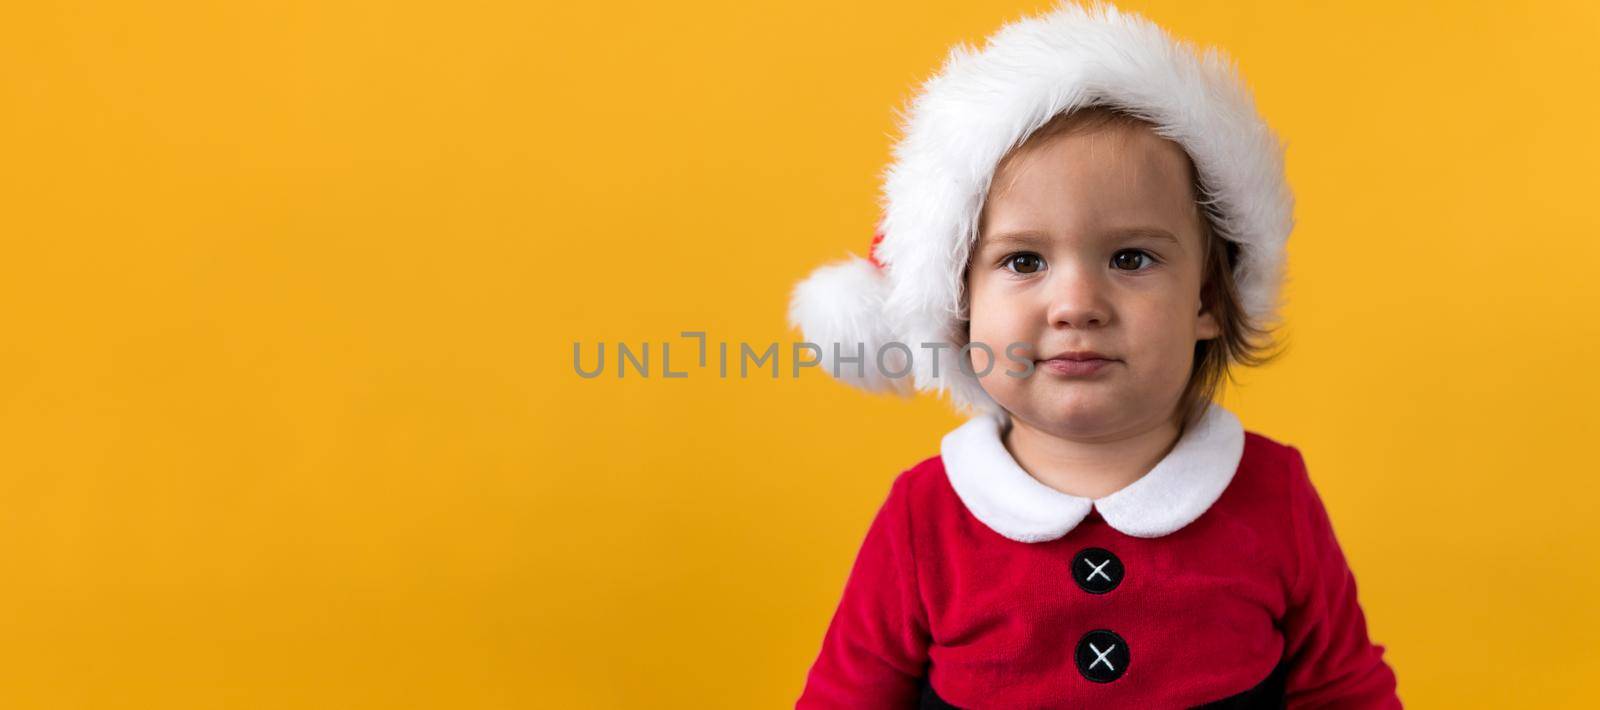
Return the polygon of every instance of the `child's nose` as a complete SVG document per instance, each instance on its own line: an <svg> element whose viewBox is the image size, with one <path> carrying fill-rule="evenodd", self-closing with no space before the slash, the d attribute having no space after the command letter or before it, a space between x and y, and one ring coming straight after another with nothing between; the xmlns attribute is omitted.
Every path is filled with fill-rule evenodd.
<svg viewBox="0 0 1600 710"><path fill-rule="evenodd" d="M1052 327L1093 328L1105 325L1109 318L1110 309L1107 300L1107 281L1100 269L1086 265L1052 266L1049 302L1047 317Z"/></svg>

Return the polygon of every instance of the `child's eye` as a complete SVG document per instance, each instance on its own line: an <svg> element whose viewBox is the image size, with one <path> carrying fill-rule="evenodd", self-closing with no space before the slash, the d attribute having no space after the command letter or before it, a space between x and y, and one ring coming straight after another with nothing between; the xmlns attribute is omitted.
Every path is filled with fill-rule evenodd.
<svg viewBox="0 0 1600 710"><path fill-rule="evenodd" d="M1043 269L1045 265L1041 256L1033 253L1024 252L1007 256L1002 263L1008 270L1020 274L1030 274L1035 273Z"/></svg>
<svg viewBox="0 0 1600 710"><path fill-rule="evenodd" d="M1135 271L1139 270L1137 261L1124 257L1129 256L1143 257L1146 263L1155 263L1155 259L1153 255L1143 250L1135 249L1127 249L1118 252L1113 255L1112 263L1114 268L1121 270ZM1128 265L1134 265L1133 269L1124 269L1119 267Z"/></svg>

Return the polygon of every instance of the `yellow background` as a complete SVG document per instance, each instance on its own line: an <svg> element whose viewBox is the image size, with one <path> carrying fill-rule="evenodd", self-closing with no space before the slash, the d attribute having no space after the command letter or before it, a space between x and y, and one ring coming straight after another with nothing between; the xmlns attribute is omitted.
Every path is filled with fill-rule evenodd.
<svg viewBox="0 0 1600 710"><path fill-rule="evenodd" d="M19 708L786 707L798 694L865 528L897 472L931 454L958 418L942 400L872 398L810 372L799 378L719 379L678 333L702 329L715 342L793 343L783 318L790 286L817 265L866 249L899 106L956 41L972 42L1044 2L528 3L472 2L12 2L0 26L0 668L0 707ZM1412 707L1593 706L1600 672L1595 464L1600 246L1596 191L1600 16L1593 3L1191 2L1129 2L1181 36L1231 52L1284 139L1300 208L1290 247L1289 356L1267 369L1243 372L1225 399L1248 427L1303 449L1358 578L1373 637L1385 645ZM673 345L679 378L578 378L571 348L619 341Z"/></svg>

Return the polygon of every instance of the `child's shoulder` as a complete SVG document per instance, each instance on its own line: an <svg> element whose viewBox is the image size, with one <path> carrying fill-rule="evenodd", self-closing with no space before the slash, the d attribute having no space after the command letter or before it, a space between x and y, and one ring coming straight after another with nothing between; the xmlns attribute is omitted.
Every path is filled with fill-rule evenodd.
<svg viewBox="0 0 1600 710"><path fill-rule="evenodd" d="M1298 449L1292 445L1256 431L1247 429L1244 431L1245 443L1244 457L1247 461L1252 459L1259 462L1268 462L1282 466L1291 463L1299 456Z"/></svg>
<svg viewBox="0 0 1600 710"><path fill-rule="evenodd" d="M1253 430L1244 430L1245 440L1244 461L1258 465L1263 465L1286 474L1302 473L1305 467L1304 456L1298 447Z"/></svg>
<svg viewBox="0 0 1600 710"><path fill-rule="evenodd" d="M1279 496L1297 497L1301 490L1311 485L1304 456L1297 446L1252 430L1246 430L1243 453L1236 476L1236 484L1271 488Z"/></svg>
<svg viewBox="0 0 1600 710"><path fill-rule="evenodd" d="M947 506L959 500L948 479L942 455L935 454L922 459L894 476L885 506L922 511L927 515L941 511Z"/></svg>
<svg viewBox="0 0 1600 710"><path fill-rule="evenodd" d="M934 454L923 459L896 475L892 486L891 495L918 497L938 493L941 488L949 488L942 455Z"/></svg>

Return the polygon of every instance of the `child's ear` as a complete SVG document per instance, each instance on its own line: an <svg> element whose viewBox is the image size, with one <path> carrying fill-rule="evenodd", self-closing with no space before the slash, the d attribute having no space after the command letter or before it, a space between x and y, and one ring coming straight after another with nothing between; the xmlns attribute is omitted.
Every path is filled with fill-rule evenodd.
<svg viewBox="0 0 1600 710"><path fill-rule="evenodd" d="M1202 303L1200 312L1197 316L1196 329L1196 340L1208 340L1220 337L1221 329L1211 310Z"/></svg>

